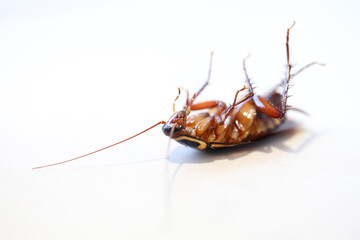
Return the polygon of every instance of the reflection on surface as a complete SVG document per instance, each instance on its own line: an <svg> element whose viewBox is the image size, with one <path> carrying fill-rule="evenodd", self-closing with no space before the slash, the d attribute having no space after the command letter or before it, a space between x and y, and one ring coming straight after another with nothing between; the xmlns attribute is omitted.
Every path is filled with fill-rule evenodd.
<svg viewBox="0 0 360 240"><path fill-rule="evenodd" d="M240 169L240 173L244 173L247 169L260 168L265 163L270 161L268 158L262 159L253 158L256 152L267 153L271 159L280 151L293 154L300 153L318 134L301 128L292 122L288 122L275 133L261 140L248 144L237 147L220 149L209 151L200 151L180 146L173 149L164 164L164 226L167 230L171 228L181 214L183 206L192 207L197 203L188 205L182 201L190 201L182 193L187 192L195 193L195 195L190 195L190 200L199 201L212 202L211 197L203 199L203 191L213 193L214 190L216 196L226 193L223 198L227 199L226 194L230 194L226 190L229 186L221 184L223 181L227 183L227 179L232 179L232 171L236 171ZM228 160L232 162L231 165L223 162L219 160ZM195 164L204 164L203 167L196 167ZM213 166L213 163L217 165L220 166ZM203 163L212 163L207 165ZM246 185L252 183L243 183Z"/></svg>

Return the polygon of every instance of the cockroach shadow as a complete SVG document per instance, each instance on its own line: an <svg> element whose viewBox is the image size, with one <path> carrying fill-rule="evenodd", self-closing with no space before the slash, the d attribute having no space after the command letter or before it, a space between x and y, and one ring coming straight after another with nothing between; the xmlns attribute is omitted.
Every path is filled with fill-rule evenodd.
<svg viewBox="0 0 360 240"><path fill-rule="evenodd" d="M226 148L214 150L200 151L189 149L184 150L184 148L180 147L173 149L168 159L171 163L178 164L193 164L208 163L220 160L235 160L250 155L254 152L272 153L274 148L278 149L278 150L294 154L301 152L316 136L317 134L304 129L298 124L293 121L288 121L272 134L250 144L245 144L230 148ZM286 142L298 136L298 141L295 147L290 147Z"/></svg>

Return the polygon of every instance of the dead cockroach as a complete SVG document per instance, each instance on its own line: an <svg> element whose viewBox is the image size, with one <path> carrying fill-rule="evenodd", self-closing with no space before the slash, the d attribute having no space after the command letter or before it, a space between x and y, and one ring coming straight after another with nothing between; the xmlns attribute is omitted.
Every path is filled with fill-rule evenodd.
<svg viewBox="0 0 360 240"><path fill-rule="evenodd" d="M252 142L271 134L278 127L285 121L285 117L287 110L293 109L298 110L287 105L289 85L290 79L311 65L318 64L317 62L310 63L293 74L291 73L292 67L290 63L289 38L289 33L295 23L287 29L286 40L287 66L284 79L270 93L263 97L255 94L245 66L246 59L243 60L243 67L246 82L245 86L236 92L232 105L228 105L221 101L209 101L197 103L195 101L208 84L210 79L212 64L213 52L211 53L209 70L207 79L203 86L189 99L189 93L185 105L181 111L175 112L175 102L178 98L181 92L179 87L179 93L173 104L174 112L172 116L167 122L161 121L139 133L126 139L95 151L69 160L33 168L34 169L42 168L61 164L79 159L109 148L129 140L159 125L163 125L162 129L165 135L187 146L200 150L224 148L232 147ZM238 101L238 96L240 93L244 96ZM199 110L204 110L196 114L190 114ZM278 90L282 87L282 91Z"/></svg>

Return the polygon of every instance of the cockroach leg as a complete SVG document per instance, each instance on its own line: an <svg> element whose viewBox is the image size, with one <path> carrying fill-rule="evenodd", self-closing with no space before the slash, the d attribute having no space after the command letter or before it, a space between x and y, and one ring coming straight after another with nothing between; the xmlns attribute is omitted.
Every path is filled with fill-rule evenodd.
<svg viewBox="0 0 360 240"><path fill-rule="evenodd" d="M243 68L245 75L246 80L249 90L250 94L252 94L254 103L258 108L259 110L270 117L272 117L279 118L281 115L282 114L280 110L279 110L268 101L265 99L257 95L254 95L253 88L249 77L247 72L246 65L246 59L250 56L247 56L243 61Z"/></svg>
<svg viewBox="0 0 360 240"><path fill-rule="evenodd" d="M275 118L281 118L281 117L283 113L269 102L269 101L258 95L254 95L253 100L258 109L265 114L270 117Z"/></svg>
<svg viewBox="0 0 360 240"><path fill-rule="evenodd" d="M295 21L291 27L287 29L286 42L287 64L286 75L283 81L283 91L282 96L281 109L279 109L273 105L267 100L261 97L256 95L253 99L255 103L259 110L268 116L274 118L282 118L284 117L287 110L287 106L288 92L290 84L290 80L293 75L291 75L291 72L292 66L290 62L289 37L291 28L295 25ZM300 71L304 70L307 67L313 65L311 64L306 66L302 69L300 69Z"/></svg>
<svg viewBox="0 0 360 240"><path fill-rule="evenodd" d="M190 101L187 102L187 105L190 106L191 106L200 93L202 92L209 83L211 77L212 67L213 57L214 53L215 52L211 51L209 67L207 80L206 81L203 85L193 96Z"/></svg>
<svg viewBox="0 0 360 240"><path fill-rule="evenodd" d="M211 108L218 107L220 105L226 106L227 105L223 102L219 101L208 101L199 103L195 104L192 104L190 107L190 109L195 111L196 110L201 110Z"/></svg>
<svg viewBox="0 0 360 240"><path fill-rule="evenodd" d="M239 93L247 89L246 87L245 87L241 89L236 92L234 99L233 104L229 106L225 113L223 121L225 121L225 120L233 109L234 109L234 107L245 101L249 99L253 96L253 93L249 93L246 97L237 102L236 101Z"/></svg>
<svg viewBox="0 0 360 240"><path fill-rule="evenodd" d="M186 100L186 104L188 104L189 100L190 102L189 97L189 90L184 88L185 87L181 87L182 90L186 91L186 96L187 94Z"/></svg>
<svg viewBox="0 0 360 240"><path fill-rule="evenodd" d="M243 59L243 68L246 80L246 82L248 86L249 92L252 94L254 94L253 88L249 77L247 72L246 65L246 61L250 56L249 54L247 57Z"/></svg>
<svg viewBox="0 0 360 240"><path fill-rule="evenodd" d="M212 113L212 117L211 117L206 125L206 129L212 121L216 121L217 123L221 123L222 121L221 117L220 115L225 108L226 108L226 104L224 102L220 101L206 101L208 102L203 102L195 104L194 104L190 106L191 110L201 110L218 107L214 113Z"/></svg>
<svg viewBox="0 0 360 240"><path fill-rule="evenodd" d="M322 63L316 62L312 62L299 69L296 73L292 74L291 73L291 78L293 78L306 69L314 65L326 66L327 65ZM278 88L282 86L283 86L284 82L282 79L281 82L273 87L270 91L268 91L266 95L272 95L276 93ZM290 110L288 106L287 108L289 110ZM295 109L290 109L293 110Z"/></svg>
<svg viewBox="0 0 360 240"><path fill-rule="evenodd" d="M233 103L233 108L236 104L236 101L239 93L247 89L244 87L243 88L237 91L235 95Z"/></svg>
<svg viewBox="0 0 360 240"><path fill-rule="evenodd" d="M289 84L291 77L291 72L292 66L290 63L290 56L289 43L289 39L290 31L295 24L296 22L294 21L293 25L287 30L286 43L287 61L287 66L286 77L285 77L283 86L284 88L282 98L281 114L280 114L279 118L283 118L286 112L286 105L288 97Z"/></svg>
<svg viewBox="0 0 360 240"><path fill-rule="evenodd" d="M289 62L290 58L289 45L289 35L290 31L294 26L296 24L295 20L293 24L290 28L287 29L286 45L287 55L287 60L288 66L290 65Z"/></svg>
<svg viewBox="0 0 360 240"><path fill-rule="evenodd" d="M254 95L249 93L246 97L241 100L237 102L233 105L229 106L225 111L224 109L224 114L225 112L223 119L222 118L222 123L224 123L224 122L229 115L230 113L231 115L233 108L234 110L234 107L239 105L240 104L245 102L254 97ZM237 93L241 91L240 89Z"/></svg>

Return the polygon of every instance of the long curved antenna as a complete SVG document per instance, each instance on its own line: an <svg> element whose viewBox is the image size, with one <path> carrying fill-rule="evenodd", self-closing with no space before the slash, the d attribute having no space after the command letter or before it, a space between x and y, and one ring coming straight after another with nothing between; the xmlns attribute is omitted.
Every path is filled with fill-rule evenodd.
<svg viewBox="0 0 360 240"><path fill-rule="evenodd" d="M178 89L178 94L174 101L173 102L173 111L175 114L175 103L179 97L181 93L180 86Z"/></svg>
<svg viewBox="0 0 360 240"><path fill-rule="evenodd" d="M308 68L313 65L327 66L325 65L327 64L316 62L317 61L313 62L312 62L303 67L296 72L297 73L291 74L291 76L292 78L299 74L300 73L304 70Z"/></svg>
<svg viewBox="0 0 360 240"><path fill-rule="evenodd" d="M74 158L64 161L51 164L40 166L32 168L34 171L34 169L38 169L48 167L62 164L79 159L93 154L104 150L119 144L129 140L135 137L140 135L140 134L144 133L149 130L161 124L165 124L166 123L165 121L161 121L143 131L132 136L126 139L108 146L97 150L80 156L75 158Z"/></svg>

